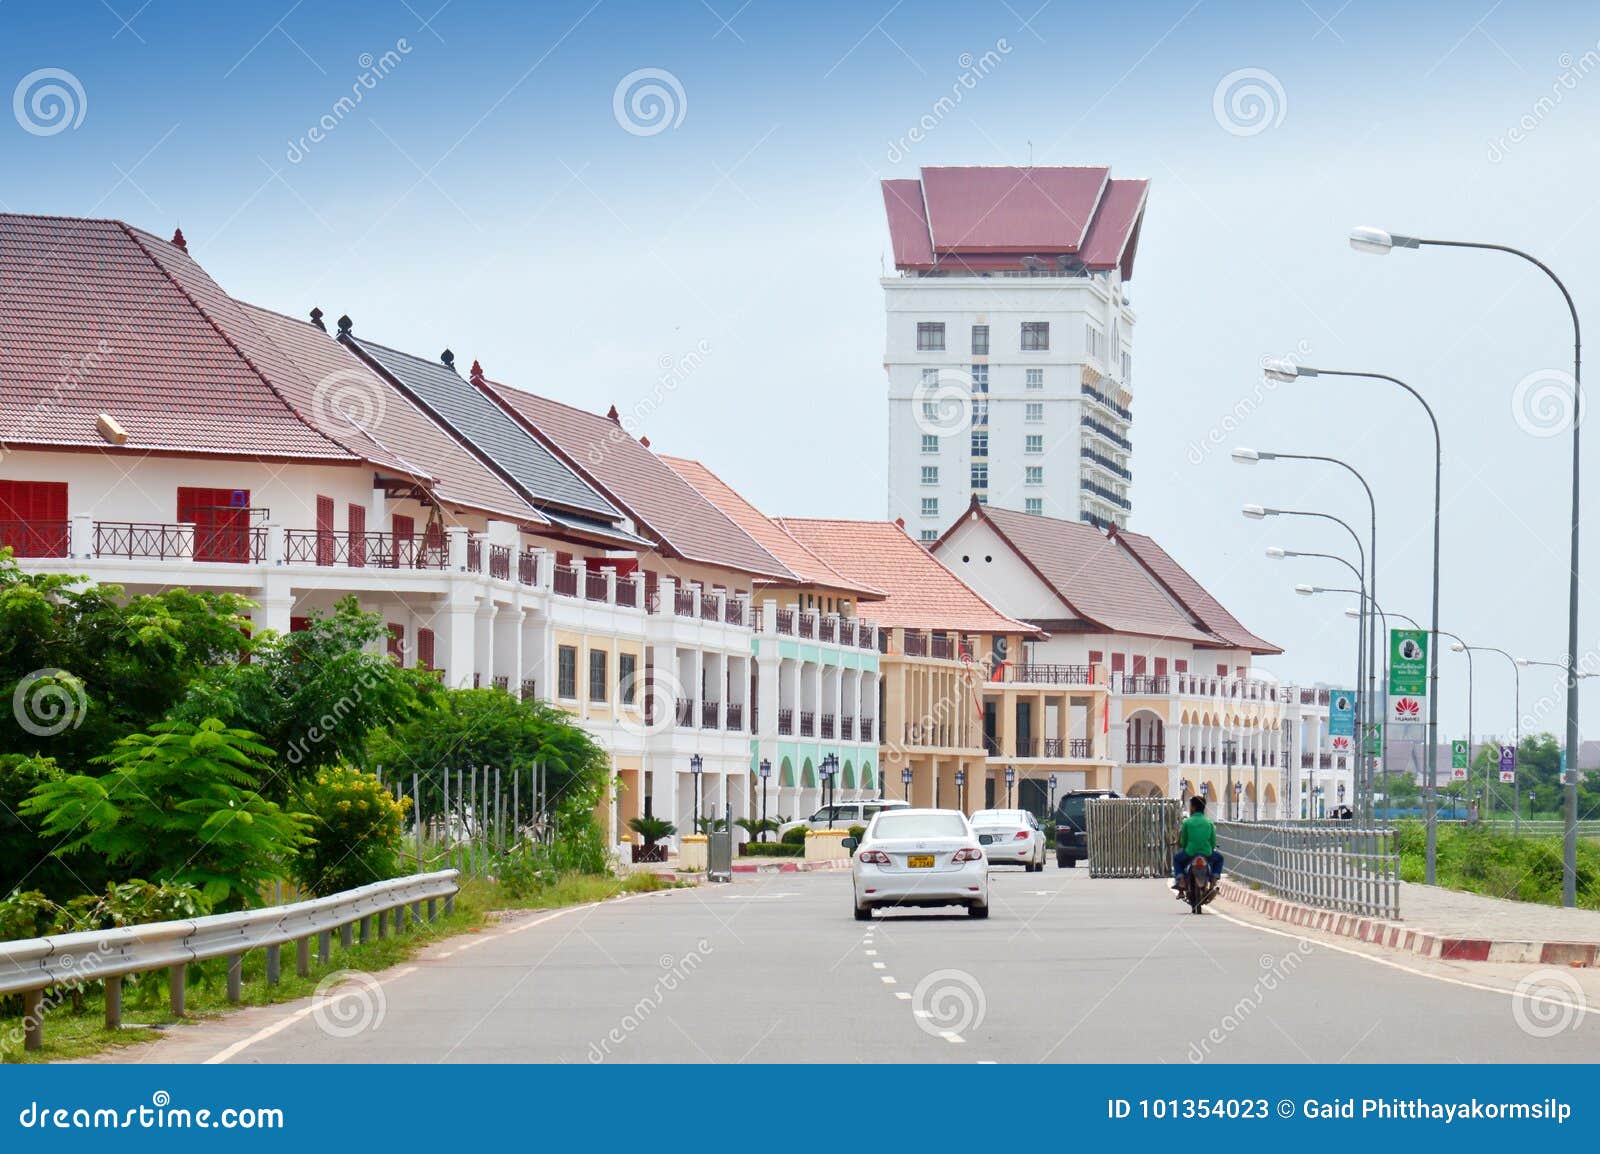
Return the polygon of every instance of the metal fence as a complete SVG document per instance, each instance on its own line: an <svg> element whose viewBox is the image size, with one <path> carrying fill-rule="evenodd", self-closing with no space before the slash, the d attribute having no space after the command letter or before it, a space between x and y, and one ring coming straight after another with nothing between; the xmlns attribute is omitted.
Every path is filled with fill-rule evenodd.
<svg viewBox="0 0 1600 1154"><path fill-rule="evenodd" d="M250 949L266 949L266 982L278 983L280 947L292 941L296 946L296 971L301 976L310 976L310 939L317 938L319 958L325 964L330 957L332 932L338 931L342 947L351 946L357 930L365 943L374 931L380 939L405 928L408 911L412 925L435 919L439 900L449 914L458 888L459 871L447 870L386 880L337 894L293 904L194 918L0 943L0 994L23 994L25 1048L36 1051L42 1044L44 991L51 988L74 990L97 980L105 983L105 1016L107 1029L120 1026L123 977L164 969L169 971L169 1003L175 1016L184 1012L186 973L189 963L228 957L227 997L236 1003L241 997L243 957Z"/></svg>
<svg viewBox="0 0 1600 1154"><path fill-rule="evenodd" d="M1225 856L1224 875L1262 889L1280 897L1317 908L1390 919L1399 918L1399 862L1395 831L1391 828L1367 828L1294 822L1217 822L1217 849Z"/></svg>
<svg viewBox="0 0 1600 1154"><path fill-rule="evenodd" d="M1561 819L1516 819L1497 816L1485 823L1496 836L1513 835L1523 837L1559 837L1565 834L1565 822ZM1577 836L1581 838L1600 838L1600 820L1580 820L1576 822Z"/></svg>
<svg viewBox="0 0 1600 1154"><path fill-rule="evenodd" d="M1086 835L1091 877L1141 878L1167 876L1171 871L1172 846L1181 820L1181 802L1177 799L1153 798L1101 798L1089 800L1086 807Z"/></svg>

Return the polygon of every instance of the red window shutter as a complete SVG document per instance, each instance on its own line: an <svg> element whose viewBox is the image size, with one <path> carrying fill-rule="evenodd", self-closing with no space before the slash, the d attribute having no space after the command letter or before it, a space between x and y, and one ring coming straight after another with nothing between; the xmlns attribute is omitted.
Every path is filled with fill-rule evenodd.
<svg viewBox="0 0 1600 1154"><path fill-rule="evenodd" d="M317 564L325 566L334 564L335 550L334 533L335 503L332 497L319 494L316 499L316 522Z"/></svg>
<svg viewBox="0 0 1600 1154"><path fill-rule="evenodd" d="M1154 660L1154 670L1155 676L1160 677L1166 676L1168 664L1166 658L1157 656Z"/></svg>
<svg viewBox="0 0 1600 1154"><path fill-rule="evenodd" d="M351 503L347 508L348 539L348 556L350 566L365 566L366 540L366 507Z"/></svg>
<svg viewBox="0 0 1600 1154"><path fill-rule="evenodd" d="M417 663L418 667L430 670L434 668L434 632L430 629L423 628L418 630L417 639Z"/></svg>
<svg viewBox="0 0 1600 1154"><path fill-rule="evenodd" d="M1111 667L1113 672L1119 673L1124 671L1126 663L1126 655L1119 653L1113 653L1111 659Z"/></svg>
<svg viewBox="0 0 1600 1154"><path fill-rule="evenodd" d="M1176 673L1182 674L1188 672L1188 663L1187 659L1174 659L1174 669Z"/></svg>
<svg viewBox="0 0 1600 1154"><path fill-rule="evenodd" d="M17 557L58 557L67 556L70 533L67 510L68 484L61 482L0 480L0 548L11 547Z"/></svg>
<svg viewBox="0 0 1600 1154"><path fill-rule="evenodd" d="M1103 651L1095 650L1090 650L1088 654L1088 660L1091 665L1098 665L1104 663L1104 658Z"/></svg>
<svg viewBox="0 0 1600 1154"><path fill-rule="evenodd" d="M415 523L413 517L396 514L392 516L393 546L393 565L397 568L413 566L415 561L413 550L413 544L415 533Z"/></svg>
<svg viewBox="0 0 1600 1154"><path fill-rule="evenodd" d="M177 488L177 521L194 525L193 555L196 560L216 562L244 562L249 560L249 517L250 491L245 489L181 487Z"/></svg>
<svg viewBox="0 0 1600 1154"><path fill-rule="evenodd" d="M1241 665L1236 667L1235 672L1235 676L1240 679L1245 679L1247 676L1247 668Z"/></svg>
<svg viewBox="0 0 1600 1154"><path fill-rule="evenodd" d="M290 621L290 633L305 631L309 626L309 617L303 616L291 616Z"/></svg>
<svg viewBox="0 0 1600 1154"><path fill-rule="evenodd" d="M572 566L574 558L572 553L566 552L560 552L558 551L556 555L556 562L559 567L567 567Z"/></svg>
<svg viewBox="0 0 1600 1154"><path fill-rule="evenodd" d="M1228 669L1225 663L1218 663L1216 667L1216 672L1218 676L1227 676Z"/></svg>
<svg viewBox="0 0 1600 1154"><path fill-rule="evenodd" d="M400 666L404 667L404 645L405 631L404 626L390 621L387 626L389 633L388 645L387 647L389 656Z"/></svg>
<svg viewBox="0 0 1600 1154"><path fill-rule="evenodd" d="M1142 655L1135 655L1133 658L1133 669L1132 671L1135 676L1143 676L1146 672L1146 658Z"/></svg>

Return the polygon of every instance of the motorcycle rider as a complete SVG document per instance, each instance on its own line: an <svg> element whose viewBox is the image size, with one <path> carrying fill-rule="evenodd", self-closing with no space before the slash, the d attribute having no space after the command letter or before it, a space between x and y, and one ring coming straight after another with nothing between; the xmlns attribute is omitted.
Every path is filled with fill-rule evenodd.
<svg viewBox="0 0 1600 1154"><path fill-rule="evenodd" d="M1181 898L1184 892L1186 872L1191 861L1197 856L1205 855L1210 865L1213 881L1220 878L1223 868L1223 856L1216 851L1214 822L1205 814L1206 798L1197 793L1189 799L1190 814L1181 824L1177 843L1178 849L1173 858L1175 888Z"/></svg>

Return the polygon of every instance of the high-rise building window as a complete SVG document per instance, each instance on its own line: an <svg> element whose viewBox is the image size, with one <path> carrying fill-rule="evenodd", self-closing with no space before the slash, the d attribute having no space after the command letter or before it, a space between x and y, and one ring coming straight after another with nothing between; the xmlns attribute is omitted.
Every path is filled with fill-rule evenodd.
<svg viewBox="0 0 1600 1154"><path fill-rule="evenodd" d="M1043 466L1027 466L1025 469L1025 484L1036 486L1043 484Z"/></svg>
<svg viewBox="0 0 1600 1154"><path fill-rule="evenodd" d="M921 369L921 382L924 387L934 387L938 385L939 381L939 369L931 367Z"/></svg>
<svg viewBox="0 0 1600 1154"><path fill-rule="evenodd" d="M971 456L975 458L988 457L989 435L987 429L973 429L970 436L970 444Z"/></svg>
<svg viewBox="0 0 1600 1154"><path fill-rule="evenodd" d="M925 422L933 423L939 421L939 407L936 401L923 401L921 407L922 417Z"/></svg>
<svg viewBox="0 0 1600 1154"><path fill-rule="evenodd" d="M1025 383L1027 389L1043 389L1043 369L1037 368L1030 368L1026 370Z"/></svg>
<svg viewBox="0 0 1600 1154"><path fill-rule="evenodd" d="M989 351L989 325L972 325L971 330L971 354L976 355L987 355Z"/></svg>
<svg viewBox="0 0 1600 1154"><path fill-rule="evenodd" d="M1025 513L1033 515L1042 515L1043 511L1043 502L1041 498L1026 498L1024 504L1024 509Z"/></svg>
<svg viewBox="0 0 1600 1154"><path fill-rule="evenodd" d="M971 488L977 490L987 489L988 483L988 466L986 462L976 462L971 465L970 474Z"/></svg>
<svg viewBox="0 0 1600 1154"><path fill-rule="evenodd" d="M925 497L921 499L921 512L922 516L935 517L939 515L939 501L937 497Z"/></svg>
<svg viewBox="0 0 1600 1154"><path fill-rule="evenodd" d="M1042 402L1028 402L1025 406L1024 417L1025 421L1032 423L1042 422L1044 418L1044 407Z"/></svg>
<svg viewBox="0 0 1600 1154"><path fill-rule="evenodd" d="M921 438L921 451L925 454L937 454L940 450L940 438L934 434L924 434Z"/></svg>
<svg viewBox="0 0 1600 1154"><path fill-rule="evenodd" d="M1086 349L1089 356L1098 361L1104 362L1105 352L1105 340L1104 333L1091 323L1086 330Z"/></svg>
<svg viewBox="0 0 1600 1154"><path fill-rule="evenodd" d="M1132 371L1131 368L1131 354L1125 351L1121 353L1121 375L1122 383L1126 386L1131 384Z"/></svg>
<svg viewBox="0 0 1600 1154"><path fill-rule="evenodd" d="M1038 434L1030 434L1025 437L1025 452L1029 454L1041 454L1043 451L1043 436Z"/></svg>
<svg viewBox="0 0 1600 1154"><path fill-rule="evenodd" d="M987 393L989 385L989 366L985 364L971 364L972 389L973 393Z"/></svg>
<svg viewBox="0 0 1600 1154"><path fill-rule="evenodd" d="M937 529L924 529L920 531L920 540L924 543L931 543L937 541L939 535Z"/></svg>
<svg viewBox="0 0 1600 1154"><path fill-rule="evenodd" d="M943 351L945 347L945 326L943 322L918 322L917 327L917 351Z"/></svg>
<svg viewBox="0 0 1600 1154"><path fill-rule="evenodd" d="M1049 322L1022 322L1021 329L1021 347L1023 351L1047 351L1049 347Z"/></svg>
<svg viewBox="0 0 1600 1154"><path fill-rule="evenodd" d="M921 469L921 483L924 485L937 485L939 481L939 470L937 466L923 466Z"/></svg>
<svg viewBox="0 0 1600 1154"><path fill-rule="evenodd" d="M989 415L988 402L986 398L974 398L972 402L972 425L987 427Z"/></svg>

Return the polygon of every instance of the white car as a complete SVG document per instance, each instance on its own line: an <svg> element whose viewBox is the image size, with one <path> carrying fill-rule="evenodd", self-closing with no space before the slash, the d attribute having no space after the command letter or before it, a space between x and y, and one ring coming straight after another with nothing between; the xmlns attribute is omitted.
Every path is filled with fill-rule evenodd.
<svg viewBox="0 0 1600 1154"><path fill-rule="evenodd" d="M1022 865L1028 873L1045 869L1047 850L1044 833L1033 814L1025 810L1013 809L985 809L972 814L970 823L990 863Z"/></svg>
<svg viewBox="0 0 1600 1154"><path fill-rule="evenodd" d="M855 825L865 826L883 809L909 808L909 802L897 799L870 799L872 800L825 805L813 813L809 818L785 822L779 828L778 833L780 837L791 829L803 827L813 830L837 829L846 830Z"/></svg>
<svg viewBox="0 0 1600 1154"><path fill-rule="evenodd" d="M972 918L986 918L989 912L988 862L966 817L957 810L900 807L880 812L871 822L859 846L845 844L852 849L853 910L856 920L870 920L874 908L964 905Z"/></svg>

